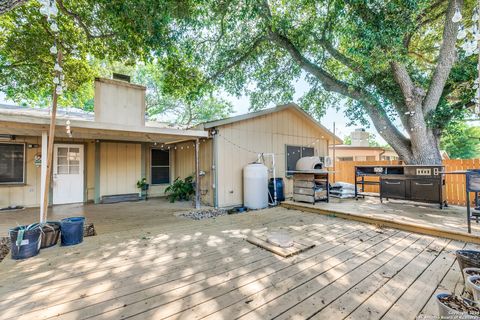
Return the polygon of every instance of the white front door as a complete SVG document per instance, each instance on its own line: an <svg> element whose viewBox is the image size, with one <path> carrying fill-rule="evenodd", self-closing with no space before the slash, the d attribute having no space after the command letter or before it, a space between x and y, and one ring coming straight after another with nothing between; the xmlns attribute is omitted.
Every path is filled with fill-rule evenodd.
<svg viewBox="0 0 480 320"><path fill-rule="evenodd" d="M84 201L84 145L68 144L54 144L53 173L53 204L57 204L76 203Z"/></svg>

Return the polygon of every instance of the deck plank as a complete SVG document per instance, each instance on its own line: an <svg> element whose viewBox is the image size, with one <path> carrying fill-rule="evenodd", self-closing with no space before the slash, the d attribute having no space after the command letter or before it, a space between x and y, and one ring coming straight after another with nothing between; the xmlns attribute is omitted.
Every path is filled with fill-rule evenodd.
<svg viewBox="0 0 480 320"><path fill-rule="evenodd" d="M403 294L405 290L417 280L417 279L431 263L450 241L442 238L438 238L424 251L415 258L411 260L409 264L398 273L385 284L365 301L347 317L344 319L381 319L384 315L391 307Z"/></svg>
<svg viewBox="0 0 480 320"><path fill-rule="evenodd" d="M437 312L434 296L438 292L453 291L458 293L463 285L453 251L462 247L478 249L478 245L375 226L359 222L280 208L276 208L199 221L163 217L159 220L169 223L132 230L124 230L85 239L83 245L67 248L58 247L43 251L38 257L19 262L9 261L0 264L0 319L64 319L232 319L236 318L255 319L414 319L418 316L435 316ZM248 243L244 238L280 228L291 230L297 236L297 240L315 243L316 247L289 258L283 258ZM154 215L149 214L149 223Z"/></svg>

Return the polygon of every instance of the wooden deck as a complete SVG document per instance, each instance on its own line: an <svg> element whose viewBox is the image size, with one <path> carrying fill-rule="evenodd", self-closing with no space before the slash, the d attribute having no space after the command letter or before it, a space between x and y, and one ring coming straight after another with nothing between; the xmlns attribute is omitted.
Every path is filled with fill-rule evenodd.
<svg viewBox="0 0 480 320"><path fill-rule="evenodd" d="M314 205L304 202L284 201L281 205L287 208L296 209L340 217L346 219L396 228L407 231L417 232L434 236L446 237L452 239L480 244L480 223L473 220L471 223L471 234L468 233L466 214L466 208L458 206L450 206L441 210L436 204L428 204L397 200L380 202L379 198L367 197L357 201L354 199L341 199L331 198L330 203L318 202Z"/></svg>
<svg viewBox="0 0 480 320"><path fill-rule="evenodd" d="M282 208L264 210L199 221L176 218L155 227L109 233L85 239L83 244L71 247L57 247L43 250L39 256L20 262L8 259L0 264L0 319L249 319L414 319L420 315L434 316L438 312L432 296L435 292L462 291L461 275L455 260L454 250L465 248L477 248L476 245L392 229L384 229L358 222ZM293 229L317 244L314 248L289 258L283 258L255 246L244 240L245 236L281 227ZM141 211L137 211L137 218L141 221Z"/></svg>

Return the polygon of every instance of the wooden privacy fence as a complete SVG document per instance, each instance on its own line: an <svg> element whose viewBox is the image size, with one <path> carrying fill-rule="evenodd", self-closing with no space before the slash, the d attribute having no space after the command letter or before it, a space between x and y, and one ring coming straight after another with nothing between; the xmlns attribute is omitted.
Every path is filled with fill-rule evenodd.
<svg viewBox="0 0 480 320"><path fill-rule="evenodd" d="M333 180L335 182L343 181L342 182L354 183L354 167L358 165L397 165L402 163L399 161L335 161L335 172ZM446 177L446 185L445 189L446 193L446 198L449 204L466 206L465 187L465 175L461 174L448 174ZM451 159L447 160L443 160L443 164L446 172L471 169L480 169L480 159L470 159L466 160L458 159ZM378 186L372 186L370 185L365 187L365 192L378 192ZM372 180L379 178L373 177L365 178Z"/></svg>

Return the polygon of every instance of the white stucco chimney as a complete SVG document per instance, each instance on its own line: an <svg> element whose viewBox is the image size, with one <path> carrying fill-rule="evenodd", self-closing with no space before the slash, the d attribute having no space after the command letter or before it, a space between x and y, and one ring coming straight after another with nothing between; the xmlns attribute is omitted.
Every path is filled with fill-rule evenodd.
<svg viewBox="0 0 480 320"><path fill-rule="evenodd" d="M145 126L145 98L146 88L140 85L132 84L126 81L108 79L104 78L95 78L95 85L94 108L96 122L109 123L131 126Z"/></svg>
<svg viewBox="0 0 480 320"><path fill-rule="evenodd" d="M369 133L364 130L366 129L360 128L362 129L357 129L350 134L351 140L351 145L353 146L364 147L368 147L369 145L368 138L369 140Z"/></svg>

